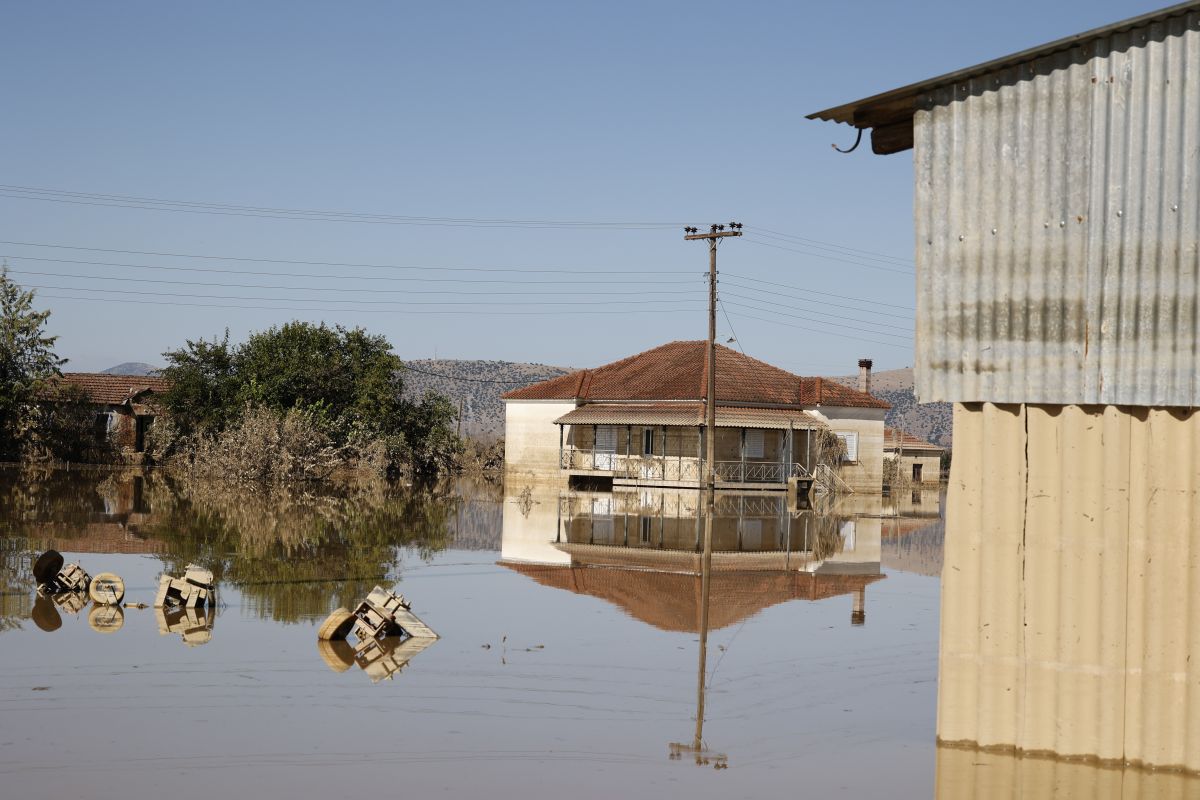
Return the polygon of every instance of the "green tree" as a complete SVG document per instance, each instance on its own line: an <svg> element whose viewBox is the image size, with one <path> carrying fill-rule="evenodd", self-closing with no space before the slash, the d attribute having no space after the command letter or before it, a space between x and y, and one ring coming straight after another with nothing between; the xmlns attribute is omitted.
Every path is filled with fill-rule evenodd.
<svg viewBox="0 0 1200 800"><path fill-rule="evenodd" d="M19 460L36 418L36 402L51 378L61 375L60 367L67 361L57 356L53 350L57 337L47 335L45 330L50 311L34 311L34 292L24 290L8 277L7 267L0 267L0 460Z"/></svg>
<svg viewBox="0 0 1200 800"><path fill-rule="evenodd" d="M461 447L452 429L456 411L445 398L431 394L418 403L406 402L402 395L402 361L392 353L388 339L362 330L296 321L253 334L243 343L231 346L227 331L223 339L187 341L184 348L163 353L168 363L162 374L173 386L162 398L182 434L212 436L241 425L247 409L267 409L281 418L296 410L302 411L313 427L360 462L367 460L390 471L404 465L416 476L433 476L451 465Z"/></svg>

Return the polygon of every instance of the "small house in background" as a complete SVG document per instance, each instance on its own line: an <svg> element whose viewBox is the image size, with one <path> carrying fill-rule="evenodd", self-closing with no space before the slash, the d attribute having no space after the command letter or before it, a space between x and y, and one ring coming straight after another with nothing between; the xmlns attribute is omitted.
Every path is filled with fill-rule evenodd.
<svg viewBox="0 0 1200 800"><path fill-rule="evenodd" d="M897 475L909 479L913 485L940 483L941 474L941 459L945 451L943 447L925 441L897 428L885 428L884 441L884 460L899 459Z"/></svg>
<svg viewBox="0 0 1200 800"><path fill-rule="evenodd" d="M675 341L597 368L577 371L506 393L506 470L545 479L598 479L620 485L696 487L703 483L706 440L707 342ZM882 487L884 416L890 404L869 395L870 360L860 362L860 391L826 379L801 377L720 345L716 349L716 474L719 488L785 489L792 479L812 478L831 487L878 494ZM838 448L844 452L839 459L828 458Z"/></svg>
<svg viewBox="0 0 1200 800"><path fill-rule="evenodd" d="M100 373L63 373L60 382L83 391L95 408L94 429L98 439L106 438L117 450L127 455L145 451L146 437L159 412L155 396L165 392L170 384L163 378L151 376L115 375Z"/></svg>

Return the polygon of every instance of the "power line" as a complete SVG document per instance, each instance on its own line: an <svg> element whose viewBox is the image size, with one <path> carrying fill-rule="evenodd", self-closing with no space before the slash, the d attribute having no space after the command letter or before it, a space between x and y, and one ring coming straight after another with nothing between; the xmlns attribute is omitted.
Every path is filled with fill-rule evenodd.
<svg viewBox="0 0 1200 800"><path fill-rule="evenodd" d="M777 325L816 333L824 335L834 335L845 338L891 347L897 347L908 350L912 349L910 344L901 345L893 342L882 341L816 329L810 328L792 323L759 317L747 314L741 314L742 319L752 319Z"/></svg>
<svg viewBox="0 0 1200 800"><path fill-rule="evenodd" d="M901 326L888 323L853 318L838 314L832 314L806 309L796 309L792 304L780 303L756 297L751 297L730 292L726 296L757 303L795 310L802 311L807 314L812 314L850 322L854 322L878 327L911 332L911 326ZM880 333L887 333L887 331L880 331Z"/></svg>
<svg viewBox="0 0 1200 800"><path fill-rule="evenodd" d="M809 288L769 281L737 273L730 273L726 272L725 275L740 279L777 287L784 288L826 296L857 301L861 299L854 297L818 291ZM887 306L912 311L911 307L877 301L871 301L863 299L861 302Z"/></svg>
<svg viewBox="0 0 1200 800"><path fill-rule="evenodd" d="M318 274L173 266L167 265L150 265L115 262L10 255L2 257L20 260L93 266L105 266L160 271L289 277L320 279L383 281L409 283L497 284L526 285L574 285L591 284L610 285L613 281L609 279L568 280L547 278L520 280L509 278L433 278L402 276L358 276L334 274ZM656 285L679 286L695 283L695 277L691 279L664 279L658 278L633 282L637 285ZM621 280L632 282L628 277Z"/></svg>
<svg viewBox="0 0 1200 800"><path fill-rule="evenodd" d="M738 337L731 321L724 303L718 300L718 303L729 327L735 343L745 356L745 350L741 341L740 337Z"/></svg>
<svg viewBox="0 0 1200 800"><path fill-rule="evenodd" d="M833 323L793 314L789 314L772 309L735 302L728 303L736 307L746 308L774 315L802 320L814 324L846 329L861 332L890 336L899 339L910 339L911 337L903 336L883 331L859 328L854 326Z"/></svg>
<svg viewBox="0 0 1200 800"><path fill-rule="evenodd" d="M409 302L393 300L324 300L309 298L249 297L237 295L211 295L192 293L143 291L128 289L110 289L26 284L26 288L54 290L97 292L108 294L126 294L157 297L179 297L199 299L238 300L278 302L331 303L378 305L386 305L394 307L413 306L489 306L498 304L493 302L455 301L417 301ZM699 301L690 299L673 300L661 298L649 300L555 300L553 305L644 305L660 303L695 303ZM503 305L546 305L545 301L506 301L501 301Z"/></svg>
<svg viewBox="0 0 1200 800"><path fill-rule="evenodd" d="M599 274L603 275L622 274L640 275L649 274L680 275L694 275L698 273L690 270L663 270L643 269L621 270L606 268L574 270L554 268L504 267L453 267L344 262L257 257L133 250L0 240L0 244L34 247L146 256L255 263L265 263L304 266L322 266L388 270L449 272L505 272L539 274ZM71 263L97 263L104 264L108 262L66 262ZM126 264L112 264L118 266L139 266ZM181 269L183 267L163 267Z"/></svg>
<svg viewBox="0 0 1200 800"><path fill-rule="evenodd" d="M762 288L727 280L723 284L737 290L754 292L780 298L787 298L796 303L803 303L824 308L835 308L909 321L913 320L913 314L899 314L872 308L864 308L819 300L804 298L774 289ZM856 302L869 303L870 301L863 300Z"/></svg>
<svg viewBox="0 0 1200 800"><path fill-rule="evenodd" d="M319 312L325 314L375 314L436 315L507 316L616 315L684 313L696 313L696 309L666 308L654 309L602 310L575 309L538 311L440 310L417 310L342 308L322 308L283 306L240 305L180 302L176 301L140 300L117 298L84 297L41 294L41 298L87 302L138 304L155 306L213 308L243 310L270 310L292 312L302 311ZM88 291L84 290L67 289L71 291Z"/></svg>
<svg viewBox="0 0 1200 800"><path fill-rule="evenodd" d="M813 247L832 248L836 250L893 261L905 265L913 265L912 259L896 256L875 251L867 250L781 232L755 226L752 230L756 233L765 234L787 240L793 240Z"/></svg>
<svg viewBox="0 0 1200 800"><path fill-rule="evenodd" d="M24 186L0 184L0 196L14 199L108 207L228 216L374 224L463 227L514 228L542 228L604 230L652 230L682 226L678 222L605 221L485 218L418 216L241 205L228 203L178 200L140 196L92 193Z"/></svg>
<svg viewBox="0 0 1200 800"><path fill-rule="evenodd" d="M225 283L125 277L108 275L86 275L13 269L7 270L11 274L88 280L229 288L273 289L293 291L387 294L423 294L466 296L487 296L506 295L556 297L562 295L574 296L574 290L566 289L547 292L535 292L528 290L507 291L494 289L482 291L469 291L445 289L400 289L321 287L266 284ZM617 296L663 294L675 296L683 295L702 294L703 289L685 290L651 290L647 289L629 290L589 290L588 295Z"/></svg>
<svg viewBox="0 0 1200 800"><path fill-rule="evenodd" d="M912 270L896 269L837 257L830 255L820 255L819 258L881 271L912 276ZM813 252L783 246L754 238L748 238L749 243L786 251L808 255L813 255Z"/></svg>

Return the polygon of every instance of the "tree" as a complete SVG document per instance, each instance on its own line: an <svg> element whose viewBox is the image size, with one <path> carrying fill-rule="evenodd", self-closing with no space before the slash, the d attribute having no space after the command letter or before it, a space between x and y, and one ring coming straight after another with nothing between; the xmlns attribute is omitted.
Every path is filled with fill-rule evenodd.
<svg viewBox="0 0 1200 800"><path fill-rule="evenodd" d="M253 334L243 343L231 346L227 331L223 339L187 341L184 348L163 353L168 363L162 374L173 385L162 398L181 434L212 439L228 429L237 435L249 409L269 411L279 419L301 411L312 429L328 437L348 460L366 461L392 472L402 465L409 467L414 475L431 476L449 466L461 448L452 428L456 411L444 397L432 395L415 404L402 399L402 361L392 353L388 339L362 330L296 321Z"/></svg>
<svg viewBox="0 0 1200 800"><path fill-rule="evenodd" d="M51 311L35 311L33 305L35 292L24 290L8 277L7 267L0 267L0 460L15 460L20 458L31 428L35 423L36 402L50 380L61 375L60 367L67 361L57 356L53 349L58 337L46 335L45 328Z"/></svg>

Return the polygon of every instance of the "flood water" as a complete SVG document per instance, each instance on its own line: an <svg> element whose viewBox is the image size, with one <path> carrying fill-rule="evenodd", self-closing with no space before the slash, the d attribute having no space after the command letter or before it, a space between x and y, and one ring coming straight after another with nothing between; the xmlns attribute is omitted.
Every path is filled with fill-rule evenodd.
<svg viewBox="0 0 1200 800"><path fill-rule="evenodd" d="M430 492L365 486L265 493L183 483L153 473L0 472L0 797L329 797L389 794L424 797L807 797L1090 797L1106 780L1128 788L1124 772L935 746L943 496L934 491L883 499L849 497L809 512L793 511L782 497L729 495L717 502L705 632L697 493L666 490L560 494L557 489L459 484ZM189 562L213 570L218 587L216 611L166 615L153 608L97 609L78 601L37 597L31 559L49 547L92 573L115 572L126 582L126 602L153 604L160 573L180 574ZM337 606L352 606L377 584L404 594L415 613L441 636L429 646L369 664L317 643L316 627ZM1196 785L1176 776L1168 794L1190 796Z"/></svg>

